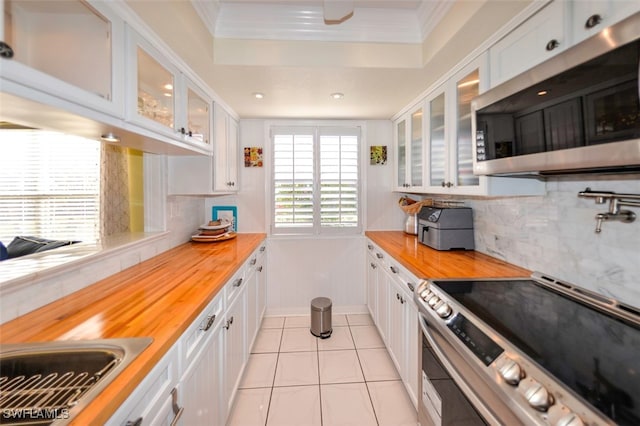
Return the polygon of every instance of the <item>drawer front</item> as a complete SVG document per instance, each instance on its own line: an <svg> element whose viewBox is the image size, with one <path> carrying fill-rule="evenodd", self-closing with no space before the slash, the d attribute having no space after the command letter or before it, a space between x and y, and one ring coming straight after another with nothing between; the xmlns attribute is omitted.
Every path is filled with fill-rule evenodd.
<svg viewBox="0 0 640 426"><path fill-rule="evenodd" d="M178 345L174 345L165 355L161 360L152 370L112 417L107 421L106 426L113 426L135 424L140 420L142 425L151 424L151 421L155 418L157 413L171 396L171 392L178 382L179 363L178 358Z"/></svg>
<svg viewBox="0 0 640 426"><path fill-rule="evenodd" d="M413 293L418 283L418 279L411 273L394 259L387 255L388 259L387 269L404 294L406 299L410 300L413 304Z"/></svg>
<svg viewBox="0 0 640 426"><path fill-rule="evenodd" d="M226 283L224 288L225 300L225 305L226 307L230 306L233 301L243 287L245 283L245 279L246 271L251 268L250 264L255 260L255 256L251 256L249 259L230 280Z"/></svg>
<svg viewBox="0 0 640 426"><path fill-rule="evenodd" d="M200 351L206 342L208 337L223 319L224 301L223 291L221 291L210 303L186 331L181 338L181 355L180 357L182 366L190 365L193 359Z"/></svg>

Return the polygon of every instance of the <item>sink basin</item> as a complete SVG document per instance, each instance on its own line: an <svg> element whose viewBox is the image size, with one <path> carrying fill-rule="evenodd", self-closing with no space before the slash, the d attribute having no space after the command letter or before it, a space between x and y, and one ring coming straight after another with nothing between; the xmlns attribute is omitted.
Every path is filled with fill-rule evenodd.
<svg viewBox="0 0 640 426"><path fill-rule="evenodd" d="M24 424L51 425L63 425L68 423L83 409L134 359L152 342L152 338L125 338L117 339L49 342L1 345L0 354L0 424L17 425Z"/></svg>

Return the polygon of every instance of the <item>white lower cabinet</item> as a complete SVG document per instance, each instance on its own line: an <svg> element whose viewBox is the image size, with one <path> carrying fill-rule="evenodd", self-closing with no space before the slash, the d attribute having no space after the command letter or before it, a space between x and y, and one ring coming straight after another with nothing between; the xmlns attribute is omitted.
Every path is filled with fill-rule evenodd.
<svg viewBox="0 0 640 426"><path fill-rule="evenodd" d="M225 420L231 408L237 387L248 353L246 346L246 330L247 322L246 318L247 300L247 295L246 286L243 285L240 293L231 303L227 310L223 327L224 357L223 398L223 408Z"/></svg>
<svg viewBox="0 0 640 426"><path fill-rule="evenodd" d="M106 426L124 426L157 425L170 424L176 416L173 409L173 402L175 398L175 387L178 383L179 363L179 345L175 344L156 365L136 389L107 422Z"/></svg>
<svg viewBox="0 0 640 426"><path fill-rule="evenodd" d="M263 271L264 253L264 243L249 259L190 325L181 337L108 421L107 426L135 426L146 425L221 426L225 424L240 379L250 351L250 344L258 330L266 305L266 275Z"/></svg>
<svg viewBox="0 0 640 426"><path fill-rule="evenodd" d="M221 355L222 341L222 326L218 325L213 329L202 350L187 367L178 386L178 390L183 410L180 425L224 425L221 415L222 375L222 359Z"/></svg>
<svg viewBox="0 0 640 426"><path fill-rule="evenodd" d="M376 324L378 317L377 299L378 283L378 277L380 269L377 264L373 255L370 252L367 258L367 272L366 276L367 282L367 307L373 320Z"/></svg>
<svg viewBox="0 0 640 426"><path fill-rule="evenodd" d="M368 242L367 270L368 288L375 286L375 302L368 301L369 309L371 313L371 303L375 303L375 311L376 315L372 314L373 319L385 343L391 357L401 377L413 404L417 407L418 399L419 368L418 364L420 345L418 315L418 310L413 300L413 290L417 285L418 279L401 266L385 252Z"/></svg>
<svg viewBox="0 0 640 426"><path fill-rule="evenodd" d="M259 248L258 260L255 267L257 276L257 313L258 311L257 320L257 329L259 329L266 309L267 299L267 291L266 270L265 268L267 263L266 258L266 243ZM255 340L255 337L251 340Z"/></svg>

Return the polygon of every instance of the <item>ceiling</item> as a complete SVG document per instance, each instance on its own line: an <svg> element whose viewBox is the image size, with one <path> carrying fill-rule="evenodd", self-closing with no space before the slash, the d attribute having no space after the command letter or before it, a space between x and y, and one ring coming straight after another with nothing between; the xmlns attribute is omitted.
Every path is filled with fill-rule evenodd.
<svg viewBox="0 0 640 426"><path fill-rule="evenodd" d="M451 28L449 15L466 15L458 9L467 7L470 16L485 3L492 0L353 0L353 15L339 24L327 25L323 20L324 4L323 0L220 0L210 3L192 0L193 6L213 36L213 70L206 80L223 100L242 118L388 119L417 98L435 80L429 61L437 59L436 50L443 50L445 38L454 36L465 23L465 19L459 19L459 28ZM331 98L332 93L343 93L342 99ZM264 94L262 99L255 99L254 93ZM433 43L429 41L439 37L444 41ZM449 18L446 27L437 25ZM494 2L512 4L519 0ZM324 0L329 3L343 0Z"/></svg>

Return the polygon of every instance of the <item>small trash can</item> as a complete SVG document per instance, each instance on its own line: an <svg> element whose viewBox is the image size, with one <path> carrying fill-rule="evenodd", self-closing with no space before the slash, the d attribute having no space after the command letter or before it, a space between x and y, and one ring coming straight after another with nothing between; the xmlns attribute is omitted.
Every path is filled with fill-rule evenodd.
<svg viewBox="0 0 640 426"><path fill-rule="evenodd" d="M331 299L324 297L313 298L311 305L311 326L310 331L315 336L324 339L330 337L332 332L332 303Z"/></svg>

